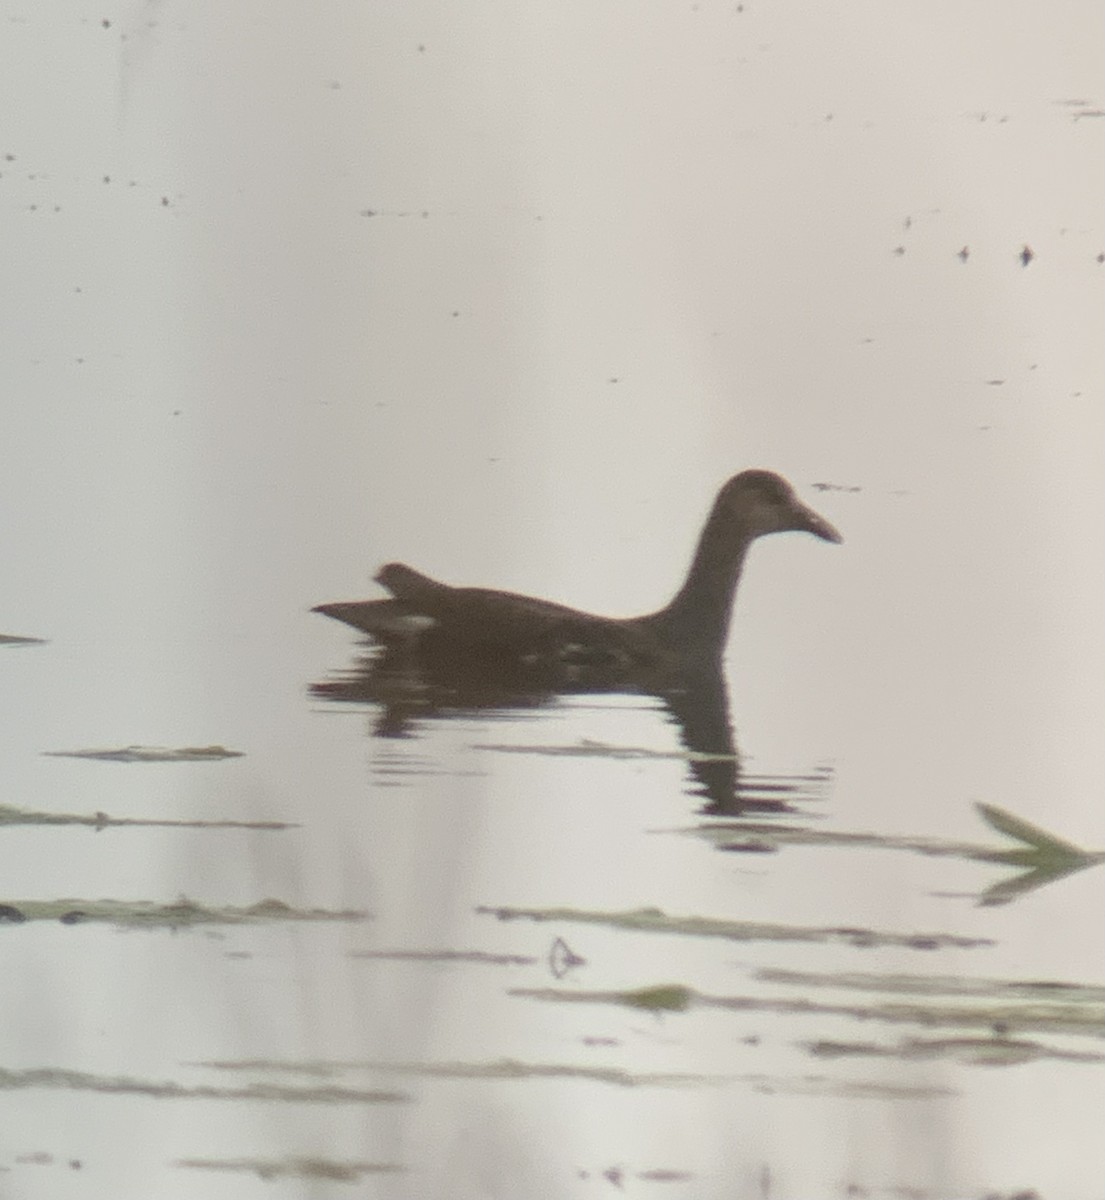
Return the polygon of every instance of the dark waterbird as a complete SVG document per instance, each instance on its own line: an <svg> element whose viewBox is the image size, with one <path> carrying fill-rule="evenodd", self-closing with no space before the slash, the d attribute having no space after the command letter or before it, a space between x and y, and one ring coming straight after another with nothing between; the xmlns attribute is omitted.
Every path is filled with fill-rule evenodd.
<svg viewBox="0 0 1105 1200"><path fill-rule="evenodd" d="M805 531L833 543L842 539L828 522L799 501L787 481L767 471L749 470L730 479L720 491L699 540L686 581L669 604L655 613L623 620L592 615L554 603L502 591L451 587L396 562L383 567L376 577L393 598L320 605L315 609L371 636L376 650L345 675L314 685L313 693L333 701L378 705L381 710L375 731L378 736L405 737L415 720L477 709L507 711L536 707L564 694L631 693L657 696L680 731L696 789L711 801L706 811L727 812L786 806L742 785L721 664L733 600L747 551L757 537L776 532Z"/></svg>
<svg viewBox="0 0 1105 1200"><path fill-rule="evenodd" d="M776 532L805 531L834 544L843 540L833 526L798 499L788 482L772 472L750 469L731 478L720 490L701 534L686 580L669 604L649 615L618 619L589 614L558 604L504 591L453 586L436 581L404 564L390 563L381 568L375 579L393 595L390 599L322 604L313 609L364 632L386 648L410 650L422 663L453 660L481 661L490 669L564 682L667 675L702 669L719 663L727 640L732 603L748 549L756 538Z"/></svg>

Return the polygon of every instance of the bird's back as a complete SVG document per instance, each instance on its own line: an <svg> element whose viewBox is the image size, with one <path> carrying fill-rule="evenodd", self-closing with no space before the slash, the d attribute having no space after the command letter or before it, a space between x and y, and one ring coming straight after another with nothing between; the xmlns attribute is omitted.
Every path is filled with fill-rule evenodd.
<svg viewBox="0 0 1105 1200"><path fill-rule="evenodd" d="M527 663L624 664L655 660L659 647L643 622L602 617L550 601L516 593L486 588L452 587L400 563L389 563L379 571L375 579L392 593L393 599L320 605L316 610L361 630L385 645L416 640L426 652L465 651L485 654L500 661L511 658Z"/></svg>

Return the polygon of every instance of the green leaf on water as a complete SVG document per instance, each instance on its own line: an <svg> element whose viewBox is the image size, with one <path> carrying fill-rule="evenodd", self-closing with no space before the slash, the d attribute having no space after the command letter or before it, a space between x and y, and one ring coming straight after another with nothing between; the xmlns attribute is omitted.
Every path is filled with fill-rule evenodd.
<svg viewBox="0 0 1105 1200"><path fill-rule="evenodd" d="M994 829L1014 839L1025 843L1041 853L1069 856L1084 857L1086 852L1066 841L1021 818L999 807L984 803L977 803L975 807L984 820Z"/></svg>
<svg viewBox="0 0 1105 1200"><path fill-rule="evenodd" d="M983 819L995 830L1020 842L1021 846L1014 849L989 851L976 855L977 859L1023 868L1021 873L992 885L982 893L979 903L984 906L1005 904L1046 884L1085 868L1105 861L1105 853L1084 850L997 806L980 803L975 805Z"/></svg>
<svg viewBox="0 0 1105 1200"><path fill-rule="evenodd" d="M678 1012L686 1011L693 1001L695 994L692 989L681 984L657 985L623 993L623 1003L631 1007L640 1008L655 1012L665 1011Z"/></svg>

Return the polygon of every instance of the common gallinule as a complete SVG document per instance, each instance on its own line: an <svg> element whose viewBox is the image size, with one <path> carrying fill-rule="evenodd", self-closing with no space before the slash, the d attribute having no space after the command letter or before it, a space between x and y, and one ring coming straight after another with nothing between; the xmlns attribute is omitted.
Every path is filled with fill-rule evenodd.
<svg viewBox="0 0 1105 1200"><path fill-rule="evenodd" d="M747 552L755 538L775 532L805 531L831 543L843 540L834 527L798 499L789 483L775 473L749 469L731 478L720 490L702 532L685 583L667 606L649 615L618 619L589 614L552 602L503 591L445 585L401 563L386 564L375 577L393 598L322 604L313 609L364 632L389 650L409 652L423 662L445 659L487 662L489 667L565 677L684 673L717 666L725 648L733 599Z"/></svg>

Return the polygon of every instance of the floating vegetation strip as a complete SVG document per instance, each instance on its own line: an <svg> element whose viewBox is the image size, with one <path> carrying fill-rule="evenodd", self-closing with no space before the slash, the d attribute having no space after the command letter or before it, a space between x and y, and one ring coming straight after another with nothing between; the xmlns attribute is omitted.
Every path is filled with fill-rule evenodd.
<svg viewBox="0 0 1105 1200"><path fill-rule="evenodd" d="M572 1064L521 1062L510 1058L484 1062L448 1062L334 1061L296 1062L264 1060L221 1060L189 1063L184 1065L229 1071L289 1073L331 1077L352 1071L379 1072L428 1077L491 1080L576 1079L625 1087L666 1086L672 1087L723 1084L731 1081L731 1076L676 1073L634 1073L621 1069Z"/></svg>
<svg viewBox="0 0 1105 1200"><path fill-rule="evenodd" d="M323 1103L406 1103L412 1098L405 1093L332 1086L318 1087L298 1087L267 1083L250 1083L240 1087L192 1086L173 1081L150 1081L121 1076L106 1076L54 1068L11 1070L0 1068L0 1091L36 1088L64 1089L115 1094L139 1095L160 1099L223 1099Z"/></svg>
<svg viewBox="0 0 1105 1200"><path fill-rule="evenodd" d="M273 831L300 828L299 824L275 821L201 820L139 818L117 818L102 812L91 814L54 813L23 809L0 804L0 826L11 825L80 825L90 827L98 831L109 828L127 826L171 827L190 828L230 828Z"/></svg>
<svg viewBox="0 0 1105 1200"><path fill-rule="evenodd" d="M469 963L502 966L533 966L543 961L535 956L498 953L476 950L361 950L348 952L349 956L354 958L437 963ZM556 937L552 941L544 960L551 974L558 979L563 978L572 969L586 964L586 960L575 953L562 938Z"/></svg>
<svg viewBox="0 0 1105 1200"><path fill-rule="evenodd" d="M1105 1063L1105 1053L1060 1049L1035 1041L994 1036L985 1038L907 1039L892 1045L864 1042L819 1041L805 1044L810 1055L825 1059L848 1058L887 1058L911 1061L953 1061L963 1065L1008 1066L1043 1060L1096 1064Z"/></svg>
<svg viewBox="0 0 1105 1200"><path fill-rule="evenodd" d="M905 1100L928 1099L941 1099L958 1095L957 1089L939 1086L892 1085L879 1082L840 1080L814 1074L791 1079L779 1079L763 1076L748 1080L756 1091L768 1095L785 1094L809 1096L836 1097L850 1099Z"/></svg>
<svg viewBox="0 0 1105 1200"><path fill-rule="evenodd" d="M929 856L953 857L1018 867L1022 873L991 885L980 894L978 903L988 906L1005 904L1040 887L1079 870L1105 862L1105 852L1084 850L994 805L976 804L977 812L990 827L1022 844L1013 849L997 849L985 845L924 837L827 830L738 820L706 823L693 827L664 831L700 837L713 843L720 851L753 852L774 851L788 845L905 850Z"/></svg>
<svg viewBox="0 0 1105 1200"><path fill-rule="evenodd" d="M759 1074L721 1075L682 1074L634 1074L616 1069L582 1067L574 1065L524 1063L505 1059L486 1063L416 1063L340 1061L295 1062L263 1060L231 1060L190 1063L184 1065L231 1071L266 1071L329 1077L353 1070L384 1071L424 1076L496 1080L517 1080L559 1078L580 1079L626 1087L652 1086L749 1085L756 1091L769 1094L835 1095L889 1099L942 1097L957 1094L952 1088L903 1086L829 1079L822 1076L776 1077Z"/></svg>
<svg viewBox="0 0 1105 1200"><path fill-rule="evenodd" d="M635 1179L647 1182L689 1182L695 1178L690 1172L661 1168L633 1172L622 1166L614 1165L594 1174L603 1179L619 1190L623 1190L626 1179ZM578 1170L578 1179L585 1180L591 1178L592 1173L587 1170Z"/></svg>
<svg viewBox="0 0 1105 1200"><path fill-rule="evenodd" d="M133 745L125 747L112 749L86 749L70 751L44 751L44 756L86 759L127 763L140 762L187 762L216 761L244 756L244 752L231 750L219 745L199 747L167 748Z"/></svg>
<svg viewBox="0 0 1105 1200"><path fill-rule="evenodd" d="M401 1172L407 1169L400 1164L357 1161L346 1162L310 1157L292 1157L283 1159L178 1159L173 1165L182 1168L229 1172L246 1172L256 1174L262 1181L289 1178L357 1183L364 1175Z"/></svg>
<svg viewBox="0 0 1105 1200"><path fill-rule="evenodd" d="M620 746L582 738L580 742L569 745L533 744L529 745L489 743L473 744L472 749L492 752L557 757L596 757L623 760L637 760L641 759L701 762L736 762L740 760L735 753L713 753L693 750L663 751L642 747ZM817 776L816 781L823 782L823 777Z"/></svg>
<svg viewBox="0 0 1105 1200"><path fill-rule="evenodd" d="M970 938L941 933L900 933L852 927L813 927L742 921L696 916L669 916L659 909L651 908L610 912L564 908L537 909L480 906L474 911L506 921L522 919L543 922L557 921L592 924L638 932L663 933L741 941L813 942L840 943L859 947L892 946L928 950L950 947L973 948L992 945L992 939Z"/></svg>
<svg viewBox="0 0 1105 1200"><path fill-rule="evenodd" d="M511 988L509 995L560 1003L612 1004L660 1013L686 1011L695 1007L747 1012L766 1012L781 1015L827 1015L890 1023L994 1029L1003 1031L1021 1030L1100 1037L1105 1036L1105 1016L1098 1010L1076 1005L1035 1003L978 1006L928 1005L892 1002L853 1005L824 1003L800 997L790 998L709 995L676 983L625 991L589 991L548 988Z"/></svg>
<svg viewBox="0 0 1105 1200"><path fill-rule="evenodd" d="M928 856L984 859L993 853L992 848L979 844L916 836L885 835L867 832L840 831L754 821L734 820L653 832L667 832L699 837L712 843L720 850L745 851L752 845L760 849L777 849L790 845L807 846L907 850Z"/></svg>
<svg viewBox="0 0 1105 1200"><path fill-rule="evenodd" d="M536 965L540 960L533 956L506 954L498 954L476 950L356 950L348 952L350 958L409 961L478 963L494 965L527 966Z"/></svg>
<svg viewBox="0 0 1105 1200"><path fill-rule="evenodd" d="M0 902L0 924L18 924L32 920L56 920L67 925L100 922L131 928L178 928L206 924L252 924L274 922L360 921L367 918L367 912L352 910L295 909L278 900L268 899L247 907L209 907L183 897L171 905L140 901L59 899L55 900L12 900Z"/></svg>
<svg viewBox="0 0 1105 1200"><path fill-rule="evenodd" d="M755 971L754 978L762 982L804 987L821 987L918 995L950 995L973 996L999 1000L1018 999L1075 1004L1105 1005L1105 987L1067 982L1009 980L950 976L930 976L903 974L820 973L768 968Z"/></svg>

